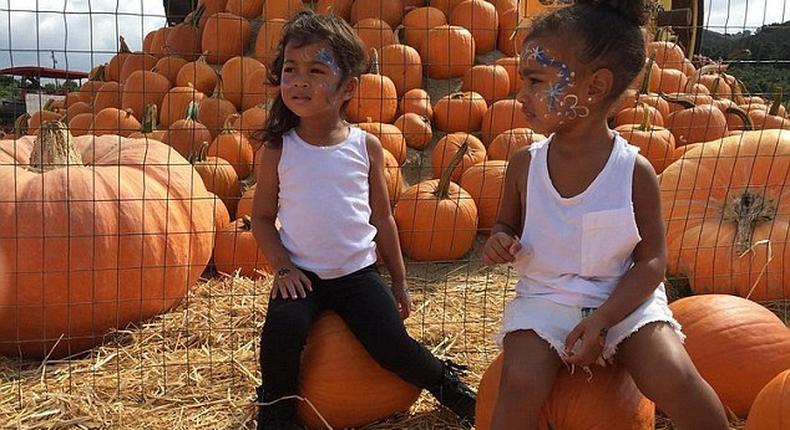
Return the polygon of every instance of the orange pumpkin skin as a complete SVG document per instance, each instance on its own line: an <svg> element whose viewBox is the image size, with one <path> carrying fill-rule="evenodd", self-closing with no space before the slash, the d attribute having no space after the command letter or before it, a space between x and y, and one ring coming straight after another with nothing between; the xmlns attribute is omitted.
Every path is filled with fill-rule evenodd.
<svg viewBox="0 0 790 430"><path fill-rule="evenodd" d="M176 80L176 86L183 87L193 86L195 89L208 96L212 94L217 83L217 74L211 66L205 61L205 57L200 57L198 60L185 64L178 72Z"/></svg>
<svg viewBox="0 0 790 430"><path fill-rule="evenodd" d="M727 120L723 113L713 105L709 104L697 105L692 108L680 110L672 113L666 118L665 124L675 137L676 144L680 146L693 143L717 140L726 135L727 129Z"/></svg>
<svg viewBox="0 0 790 430"><path fill-rule="evenodd" d="M481 95L475 92L456 92L443 97L437 101L434 107L434 118L437 129L447 132L473 132L479 130L481 126L483 118L488 109L486 102Z"/></svg>
<svg viewBox="0 0 790 430"><path fill-rule="evenodd" d="M199 277L209 260L214 234L214 220L208 194L194 169L181 157L161 142L89 135L73 138L76 153L81 155L81 163L38 173L27 168L34 142L31 136L13 141L0 141L0 179L11 186L0 188L0 219L16 221L0 223L0 256L6 256L5 265L0 265L0 319L0 354L27 359L41 359L52 350L51 359L77 353L100 343L106 331L158 315L178 302ZM58 347L52 348L62 334Z"/></svg>
<svg viewBox="0 0 790 430"><path fill-rule="evenodd" d="M374 52L373 59L374 65L370 73L361 74L359 82L346 108L346 114L350 122L362 122L369 118L377 122L392 123L396 116L398 103L396 87L390 78L378 73L376 54Z"/></svg>
<svg viewBox="0 0 790 430"><path fill-rule="evenodd" d="M442 261L458 259L464 255L471 249L476 235L478 218L477 208L470 194L444 177L440 180L429 180L420 182L408 188L403 192L394 209L393 213L398 229L401 246L406 255L417 261Z"/></svg>
<svg viewBox="0 0 790 430"><path fill-rule="evenodd" d="M431 103L430 97L426 91L420 88L416 88L406 92L400 102L400 109L401 113L414 113L418 115L423 116L429 119L433 119L433 109Z"/></svg>
<svg viewBox="0 0 790 430"><path fill-rule="evenodd" d="M449 24L467 28L471 33L475 43L475 55L482 55L495 49L497 44L499 25L499 21L495 6L487 1L481 0L464 0L455 7L451 12L449 16Z"/></svg>
<svg viewBox="0 0 790 430"><path fill-rule="evenodd" d="M221 199L230 218L235 219L236 208L241 194L239 178L233 166L226 160L222 158L214 156L207 156L208 145L204 143L200 150L196 153L190 154L189 160L202 178L207 190Z"/></svg>
<svg viewBox="0 0 790 430"><path fill-rule="evenodd" d="M252 217L252 204L255 192L256 184L254 184L249 188L243 192L237 206L236 215L237 218L243 218L244 215Z"/></svg>
<svg viewBox="0 0 790 430"><path fill-rule="evenodd" d="M468 191L474 200L478 209L478 229L480 233L488 234L496 221L504 183L504 178L507 165L507 161L490 160L480 162L470 167L464 172L460 180L460 185L464 190Z"/></svg>
<svg viewBox="0 0 790 430"><path fill-rule="evenodd" d="M604 367L594 366L592 381L588 381L588 377L585 372L576 372L572 375L563 368L560 369L551 394L544 404L541 414L540 430L558 429L567 430L653 430L655 425L655 405L640 393L627 371L619 366L610 366ZM501 353L491 364L485 372L479 384L476 407L476 430L490 430L495 406L497 399L504 358Z"/></svg>
<svg viewBox="0 0 790 430"><path fill-rule="evenodd" d="M790 252L784 227L788 222L787 216L790 212L790 189L787 179L790 169L786 161L790 155L790 133L782 130L750 131L716 141L697 144L664 170L660 182L663 216L667 227L668 273L688 275L691 288L695 293L718 293L735 294L758 301L787 299L790 295L786 280L790 278ZM751 207L757 219L749 222L747 207ZM769 251L773 258L769 261Z"/></svg>
<svg viewBox="0 0 790 430"><path fill-rule="evenodd" d="M427 36L430 29L438 26L447 24L447 20L445 14L440 10L434 7L427 6L415 9L407 12L403 19L403 36L405 43L419 50Z"/></svg>
<svg viewBox="0 0 790 430"><path fill-rule="evenodd" d="M233 129L238 130L246 137L254 149L260 148L264 142L257 137L257 132L263 128L268 118L269 112L266 108L261 105L259 106L254 106L244 111L232 124Z"/></svg>
<svg viewBox="0 0 790 430"><path fill-rule="evenodd" d="M467 71L463 78L462 91L472 91L481 95L485 99L487 106L498 100L505 98L510 93L510 78L507 70L504 66L498 65L476 65Z"/></svg>
<svg viewBox="0 0 790 430"><path fill-rule="evenodd" d="M654 57L657 64L662 68L669 68L678 70L682 69L685 58L685 54L680 46L676 43L664 41L655 41L649 43L647 47L647 57Z"/></svg>
<svg viewBox="0 0 790 430"><path fill-rule="evenodd" d="M232 128L231 124L236 120L236 117L229 117L226 121L223 131L213 140L208 149L207 155L221 158L226 160L232 165L238 176L238 178L243 179L250 175L254 161L254 150L246 137L238 131Z"/></svg>
<svg viewBox="0 0 790 430"><path fill-rule="evenodd" d="M355 125L367 132L375 135L380 141L384 149L390 152L398 161L399 165L403 165L407 157L407 150L406 141L402 133L398 127L392 124L367 121L369 122L361 122Z"/></svg>
<svg viewBox="0 0 790 430"><path fill-rule="evenodd" d="M657 174L660 174L669 164L675 160L674 154L675 146L675 142L674 137L669 130L659 126L650 126L643 130L640 124L628 124L616 127L616 130L631 144L639 147L642 155L650 162Z"/></svg>
<svg viewBox="0 0 790 430"><path fill-rule="evenodd" d="M384 171L388 194L389 199L391 206L394 206L399 198L402 192L404 184L402 172L399 164L396 158L388 151L384 149Z"/></svg>
<svg viewBox="0 0 790 430"><path fill-rule="evenodd" d="M788 422L790 424L790 369L782 372L775 377L761 390L753 403L746 422L745 430L786 430Z"/></svg>
<svg viewBox="0 0 790 430"><path fill-rule="evenodd" d="M259 248L251 229L251 222L249 216L239 219L217 232L213 258L217 271L228 274L232 274L238 270L241 276L252 277L258 277L264 274L271 273L271 268L264 254Z"/></svg>
<svg viewBox="0 0 790 430"><path fill-rule="evenodd" d="M419 396L421 389L405 382L394 374L378 365L354 336L339 316L331 310L319 315L310 330L303 353L299 375L299 395L309 399L332 428L356 428L409 409ZM312 429L326 428L320 419L305 402L297 402L299 421Z"/></svg>
<svg viewBox="0 0 790 430"><path fill-rule="evenodd" d="M162 127L166 129L177 120L184 117L187 108L191 102L200 103L205 99L205 95L201 92L190 86L184 87L172 87L163 98L161 103L161 107L159 115L159 121Z"/></svg>
<svg viewBox="0 0 790 430"><path fill-rule="evenodd" d="M425 75L430 78L437 79L448 79L462 76L474 65L475 43L471 33L463 27L450 25L442 25L430 29L418 50L426 68Z"/></svg>
<svg viewBox="0 0 790 430"><path fill-rule="evenodd" d="M437 179L449 168L452 160L465 142L468 146L461 161L453 170L450 177L451 181L458 183L466 170L476 164L485 160L486 156L486 150L483 144L474 135L462 132L448 134L442 137L437 143L431 154L431 165L433 177Z"/></svg>
<svg viewBox="0 0 790 430"><path fill-rule="evenodd" d="M91 126L92 128L94 113L82 113L76 115L72 117L68 124L69 129L73 136L80 136L88 134L92 132Z"/></svg>
<svg viewBox="0 0 790 430"><path fill-rule="evenodd" d="M201 50L205 53L206 59L209 63L216 64L223 64L232 57L243 55L249 44L251 37L251 26L248 20L244 18L230 13L222 12L210 16L207 20L202 32L201 41Z"/></svg>
<svg viewBox="0 0 790 430"><path fill-rule="evenodd" d="M481 134L482 140L487 146L491 143L495 137L507 130L518 128L529 128L530 126L525 116L522 112L522 104L518 101L514 99L504 99L496 102L489 106L483 118L481 125Z"/></svg>
<svg viewBox="0 0 790 430"><path fill-rule="evenodd" d="M247 110L251 108L262 104L267 105L269 102L274 100L279 92L279 87L270 84L267 76L268 70L264 69L256 71L249 75L248 79L242 83L242 109Z"/></svg>
<svg viewBox="0 0 790 430"><path fill-rule="evenodd" d="M528 128L517 128L503 132L496 137L487 148L487 158L490 160L498 160L507 161L515 152L532 144L547 139L544 135L535 132Z"/></svg>
<svg viewBox="0 0 790 430"><path fill-rule="evenodd" d="M352 24L355 24L364 19L369 18L376 18L381 19L387 23L391 28L395 28L401 23L404 11L403 0L389 0L387 1L355 1L350 11Z"/></svg>
<svg viewBox="0 0 790 430"><path fill-rule="evenodd" d="M265 66L257 60L251 57L236 56L228 60L222 67L220 72L223 82L223 93L227 100L231 102L238 110L243 106L242 101L245 95L243 91L243 85L254 73L261 70L265 70Z"/></svg>
<svg viewBox="0 0 790 430"><path fill-rule="evenodd" d="M775 376L790 367L790 331L780 319L769 310L752 301L730 295L720 294L704 294L682 298L669 305L687 337L684 344L695 366L702 376L714 389L724 405L732 410L737 416L745 418L760 390Z"/></svg>
<svg viewBox="0 0 790 430"><path fill-rule="evenodd" d="M157 61L156 65L152 70L168 79L170 83L176 82L178 73L183 66L188 63L185 59L177 56L164 56Z"/></svg>
<svg viewBox="0 0 790 430"><path fill-rule="evenodd" d="M646 109L648 112L650 123L656 126L664 127L664 120L660 112L654 107L647 105L637 105L639 106L622 109L615 117L615 127L632 124L638 124L642 122Z"/></svg>
<svg viewBox="0 0 790 430"><path fill-rule="evenodd" d="M678 70L666 68L660 70L659 76L652 76L657 82L655 90L658 92L669 93L676 93L684 91L687 85L688 79L684 73Z"/></svg>
<svg viewBox="0 0 790 430"><path fill-rule="evenodd" d="M308 7L300 0L279 0L275 1L269 0L264 0L261 15L260 17L265 20L280 18L281 19L289 19Z"/></svg>
<svg viewBox="0 0 790 430"><path fill-rule="evenodd" d="M420 88L422 84L422 72L423 66L418 52L413 48L407 45L397 44L391 44L381 48L380 59L380 69L382 74L390 78L395 86L397 95L401 96L407 91L416 88Z"/></svg>
<svg viewBox="0 0 790 430"><path fill-rule="evenodd" d="M395 34L390 26L383 20L376 18L365 18L356 23L353 28L367 49L376 48L374 49L381 50L383 46L397 43Z"/></svg>
<svg viewBox="0 0 790 430"><path fill-rule="evenodd" d="M518 68L520 63L520 58L516 56L514 57L503 57L495 61L495 64L501 66L505 68L508 74L509 82L510 89L508 94L515 94L519 91L521 84L521 80L519 76Z"/></svg>
<svg viewBox="0 0 790 430"><path fill-rule="evenodd" d="M141 129L141 123L136 119L131 110L122 110L110 107L100 111L95 115L91 129L96 136L100 136L110 134L114 134L122 136L127 136Z"/></svg>
<svg viewBox="0 0 790 430"><path fill-rule="evenodd" d="M224 11L249 19L254 19L262 13L264 0L228 0Z"/></svg>
<svg viewBox="0 0 790 430"><path fill-rule="evenodd" d="M318 0L315 7L316 14L317 13L326 15L333 14L342 18L345 20L350 22L350 16L351 10L354 0Z"/></svg>
<svg viewBox="0 0 790 430"><path fill-rule="evenodd" d="M269 68L277 56L277 47L286 22L283 18L265 19L260 28L256 37L254 57Z"/></svg>
<svg viewBox="0 0 790 430"><path fill-rule="evenodd" d="M145 106L151 104L160 106L162 100L169 90L171 86L167 78L157 73L148 71L136 71L129 76L124 85L124 89L121 98L121 106L125 109L131 109L137 119L142 120Z"/></svg>
<svg viewBox="0 0 790 430"><path fill-rule="evenodd" d="M407 146L419 150L425 149L431 143L433 135L429 119L423 116L418 115L414 113L406 113L399 117L393 124L402 131Z"/></svg>

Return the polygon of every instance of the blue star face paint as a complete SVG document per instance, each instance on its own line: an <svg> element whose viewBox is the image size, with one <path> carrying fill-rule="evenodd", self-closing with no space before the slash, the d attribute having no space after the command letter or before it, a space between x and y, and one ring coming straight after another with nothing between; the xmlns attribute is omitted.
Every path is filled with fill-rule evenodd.
<svg viewBox="0 0 790 430"><path fill-rule="evenodd" d="M326 65L331 69L333 74L338 75L340 74L340 68L337 62L332 54L329 50L325 48L321 48L316 55L316 59Z"/></svg>
<svg viewBox="0 0 790 430"><path fill-rule="evenodd" d="M557 69L557 82L553 83L547 90L548 106L550 112L557 112L557 108L561 104L560 100L565 91L573 85L572 80L574 75L569 69L568 65L549 56L542 47L529 45L525 48L524 57L527 59L532 59L542 66Z"/></svg>

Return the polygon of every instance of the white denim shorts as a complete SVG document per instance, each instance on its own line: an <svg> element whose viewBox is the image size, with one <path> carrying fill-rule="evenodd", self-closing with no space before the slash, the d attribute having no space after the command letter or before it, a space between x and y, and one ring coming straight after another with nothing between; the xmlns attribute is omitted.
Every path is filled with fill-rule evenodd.
<svg viewBox="0 0 790 430"><path fill-rule="evenodd" d="M564 350L565 339L575 326L595 309L570 306L539 298L519 296L513 299L505 308L501 330L494 340L501 349L505 334L521 330L532 330L552 347L564 362L566 357ZM665 322L673 328L682 342L686 339L680 325L671 312L663 285L656 289L653 295L623 320L608 330L603 351L597 362L601 366L611 363L619 344L645 325L656 322ZM582 345L580 340L574 346L574 352Z"/></svg>

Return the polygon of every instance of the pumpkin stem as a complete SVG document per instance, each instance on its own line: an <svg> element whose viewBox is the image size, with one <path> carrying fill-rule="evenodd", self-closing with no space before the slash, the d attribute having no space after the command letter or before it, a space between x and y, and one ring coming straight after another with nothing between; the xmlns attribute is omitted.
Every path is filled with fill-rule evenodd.
<svg viewBox="0 0 790 430"><path fill-rule="evenodd" d="M157 124L158 109L156 104L149 104L144 107L143 122L141 129L141 132L146 133L150 133L158 129Z"/></svg>
<svg viewBox="0 0 790 430"><path fill-rule="evenodd" d="M198 28L199 26L199 22L206 9L206 7L205 3L201 3L196 9L194 14L192 15L188 24L189 25L193 27Z"/></svg>
<svg viewBox="0 0 790 430"><path fill-rule="evenodd" d="M684 109L688 109L692 108L696 106L694 102L691 98L681 95L673 94L659 93L660 97L672 103L680 104Z"/></svg>
<svg viewBox="0 0 790 430"><path fill-rule="evenodd" d="M228 116L225 120L223 126L222 130L219 134L230 134L237 133L237 130L233 127L233 123L241 116L237 113Z"/></svg>
<svg viewBox="0 0 790 430"><path fill-rule="evenodd" d="M223 79L221 74L215 72L217 82L211 98L224 99L223 84Z"/></svg>
<svg viewBox="0 0 790 430"><path fill-rule="evenodd" d="M725 109L725 114L733 114L737 116L742 120L743 124L743 130L751 131L755 129L752 121L747 112L741 108L737 106L733 105Z"/></svg>
<svg viewBox="0 0 790 430"><path fill-rule="evenodd" d="M54 110L52 107L52 106L54 103L54 99L49 99L40 110L45 111L54 112Z"/></svg>
<svg viewBox="0 0 790 430"><path fill-rule="evenodd" d="M718 91L722 78L719 76L714 80L710 90L711 94L711 96L715 99L719 99L718 92Z"/></svg>
<svg viewBox="0 0 790 430"><path fill-rule="evenodd" d="M779 109L782 103L783 97L783 88L780 86L776 86L775 91L777 94L770 106L768 111L769 115L777 116L779 112Z"/></svg>
<svg viewBox="0 0 790 430"><path fill-rule="evenodd" d="M183 117L187 120L197 121L198 113L198 105L193 99L188 105L185 111L185 117Z"/></svg>
<svg viewBox="0 0 790 430"><path fill-rule="evenodd" d="M247 231L247 232L252 230L252 226L251 217L248 215L243 215L241 219L242 221L242 227L243 231Z"/></svg>
<svg viewBox="0 0 790 430"><path fill-rule="evenodd" d="M649 131L653 128L650 119L650 110L647 104L643 102L640 102L639 105L641 105L643 109L643 117L640 125L636 130L643 131Z"/></svg>
<svg viewBox="0 0 790 430"><path fill-rule="evenodd" d="M379 59L377 50L375 48L371 48L371 58L370 73L375 75L379 74Z"/></svg>
<svg viewBox="0 0 790 430"><path fill-rule="evenodd" d="M188 160L191 164L195 164L205 162L207 158L207 154L209 146L209 144L207 141L203 141L197 150L192 150L189 155Z"/></svg>
<svg viewBox="0 0 790 430"><path fill-rule="evenodd" d="M750 249L751 244L751 238L754 227L759 223L763 223L773 220L776 214L776 204L770 199L768 199L763 195L746 190L738 195L732 196L723 208L723 220L737 223L736 231L735 244L740 254Z"/></svg>
<svg viewBox="0 0 790 430"><path fill-rule="evenodd" d="M130 53L132 52L126 42L124 37L119 35L120 47L118 52L121 53Z"/></svg>
<svg viewBox="0 0 790 430"><path fill-rule="evenodd" d="M102 64L91 70L89 75L88 80L92 81L103 82L105 81L105 73L106 65Z"/></svg>
<svg viewBox="0 0 790 430"><path fill-rule="evenodd" d="M747 92L745 85L741 80L737 78L733 78L734 80L732 87L733 89L733 94L732 99L737 105L741 105L746 104L746 100L745 100L744 96Z"/></svg>
<svg viewBox="0 0 790 430"><path fill-rule="evenodd" d="M455 169L460 163L467 152L469 147L468 140L468 136L459 148L450 162L446 170L443 172L436 190L433 194L440 200L449 198L449 189L452 174Z"/></svg>
<svg viewBox="0 0 790 430"><path fill-rule="evenodd" d="M648 94L649 89L650 87L650 83L652 79L652 68L655 61L655 56L651 55L645 67L646 69L645 75L641 84L638 95L644 94Z"/></svg>
<svg viewBox="0 0 790 430"><path fill-rule="evenodd" d="M71 165L84 165L81 156L75 149L71 134L65 124L60 121L46 121L41 126L33 146L29 162L30 170L36 172L44 172L52 170L56 168Z"/></svg>
<svg viewBox="0 0 790 430"><path fill-rule="evenodd" d="M18 116L14 123L14 133L17 138L21 137L23 135L28 134L29 128L29 122L31 115L26 112Z"/></svg>

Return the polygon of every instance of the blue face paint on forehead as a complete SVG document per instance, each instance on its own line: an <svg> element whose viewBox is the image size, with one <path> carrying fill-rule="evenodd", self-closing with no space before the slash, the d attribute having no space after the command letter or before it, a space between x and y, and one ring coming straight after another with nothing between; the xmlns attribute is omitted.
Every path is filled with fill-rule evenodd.
<svg viewBox="0 0 790 430"><path fill-rule="evenodd" d="M329 52L326 48L322 48L316 53L316 58L321 62L325 64L331 68L334 74L340 74L340 68L331 52Z"/></svg>
<svg viewBox="0 0 790 430"><path fill-rule="evenodd" d="M566 89L572 86L572 78L574 74L570 71L568 65L557 60L551 57L546 53L545 49L539 46L530 46L525 47L523 55L526 59L533 59L543 66L558 69L557 73L558 81L550 86L547 92L549 103L549 108L550 112L555 112L558 104L560 103L560 97Z"/></svg>

